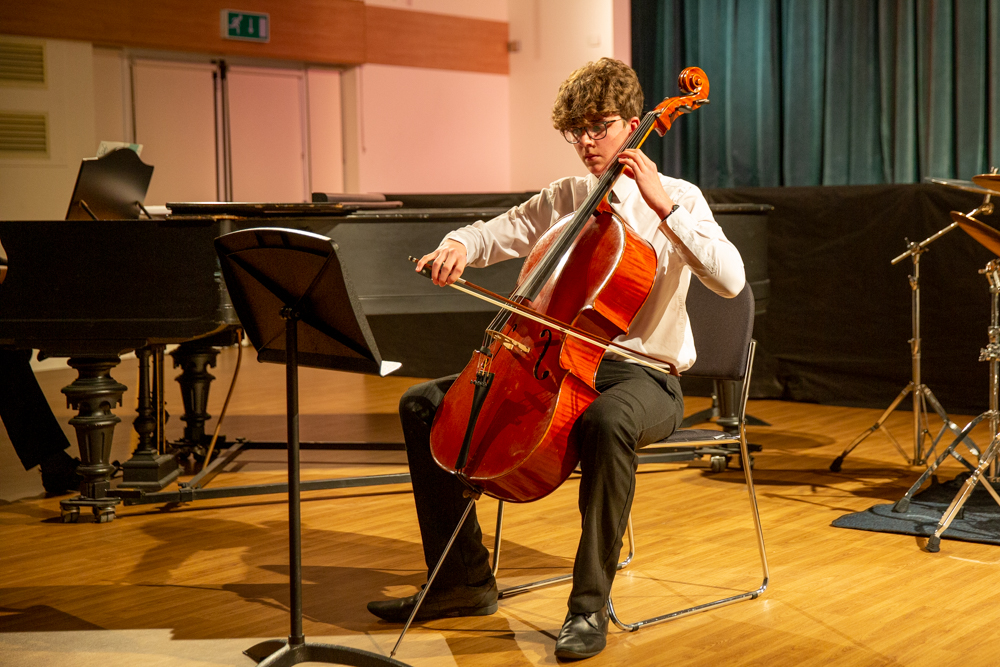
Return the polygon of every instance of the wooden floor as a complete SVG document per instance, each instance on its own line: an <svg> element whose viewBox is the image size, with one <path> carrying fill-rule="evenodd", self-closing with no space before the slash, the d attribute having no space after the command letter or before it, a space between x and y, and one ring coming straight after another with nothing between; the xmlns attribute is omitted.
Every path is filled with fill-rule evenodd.
<svg viewBox="0 0 1000 667"><path fill-rule="evenodd" d="M756 459L755 478L771 569L771 583L764 597L627 634L612 628L607 650L587 665L996 665L999 659L991 640L1000 621L1000 551L996 547L945 540L937 555L922 550L924 539L833 528L829 524L840 515L897 499L918 475L878 433L860 446L838 475L828 471L828 464L850 440L873 423L880 411L763 401L750 404L750 412L774 425L751 429L751 441L765 446ZM286 504L283 496L201 502L175 507L122 507L112 524L61 524L58 498L44 498L37 470L24 473L0 429L0 665L130 666L135 665L253 665L241 652L259 640L288 635ZM760 573L742 474L676 464L640 468L634 516L638 552L634 563L614 583L620 614L628 620L660 613L758 586ZM367 614L366 601L411 594L425 577L409 485L305 493L303 505L304 608L306 637L388 654L400 629ZM493 666L554 664L553 641L564 616L567 585L503 601L495 616L417 623L396 658L413 665ZM306 440L401 440L394 405L411 380L371 378L308 370L302 372L302 437ZM573 478L548 499L509 509L500 577L502 586L561 571L570 566L579 529ZM283 368L258 364L249 353L223 432L256 439L283 438ZM304 453L304 479L406 471L400 453ZM283 480L282 452L248 453L212 486ZM217 415L235 364L235 351L221 356L209 411ZM69 417L58 390L72 379L72 371L41 372L40 378L59 416ZM113 458L128 458L130 409L122 409ZM910 413L899 413L890 420L896 434L910 447ZM478 506L491 545L496 503L486 498ZM115 378L134 387L135 362L122 362ZM168 407L177 416L183 409L173 387ZM706 407L706 399L689 399L688 412ZM174 418L169 435L177 437L182 425ZM954 464L943 470L942 479L959 472Z"/></svg>

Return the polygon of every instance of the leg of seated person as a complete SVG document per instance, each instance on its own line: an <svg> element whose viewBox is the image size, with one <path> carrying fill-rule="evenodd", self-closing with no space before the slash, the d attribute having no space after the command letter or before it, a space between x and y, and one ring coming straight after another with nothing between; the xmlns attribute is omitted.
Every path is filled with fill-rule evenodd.
<svg viewBox="0 0 1000 667"><path fill-rule="evenodd" d="M430 432L434 416L448 388L455 381L453 376L413 386L400 400L400 414L425 560L429 573L435 566L464 512L469 500L463 496L465 488L455 476L441 469L433 459L430 449ZM497 609L497 593L489 562L489 554L482 542L482 532L473 507L440 569L420 610L418 620L453 615L478 615L491 613ZM387 620L404 621L415 603L415 595L401 600L369 603L368 608L372 613Z"/></svg>
<svg viewBox="0 0 1000 667"><path fill-rule="evenodd" d="M601 394L578 420L574 433L581 450L581 478L579 500L582 522L582 533L574 565L573 586L568 605L569 613L557 646L557 655L564 657L588 657L603 649L607 626L606 601L610 593L633 498L637 464L636 449L667 437L677 428L683 416L683 401L679 383L676 378L644 369L633 364L612 361L602 363L595 383Z"/></svg>
<svg viewBox="0 0 1000 667"><path fill-rule="evenodd" d="M51 410L30 366L31 350L0 350L0 416L18 456L26 471L40 464L46 490L53 493L64 492L75 488L79 483L75 470L78 462L71 458L65 451L70 444Z"/></svg>

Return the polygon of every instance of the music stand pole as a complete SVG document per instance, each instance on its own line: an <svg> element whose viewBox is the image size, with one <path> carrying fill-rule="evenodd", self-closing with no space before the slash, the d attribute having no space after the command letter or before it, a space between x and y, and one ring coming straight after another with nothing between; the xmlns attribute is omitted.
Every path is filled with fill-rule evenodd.
<svg viewBox="0 0 1000 667"><path fill-rule="evenodd" d="M288 642L290 646L304 644L302 621L301 548L300 462L299 451L299 414L297 376L297 331L298 315L290 307L282 308L281 316L286 322L286 384L289 499L288 503L289 525L290 601L291 614L290 631Z"/></svg>
<svg viewBox="0 0 1000 667"><path fill-rule="evenodd" d="M299 364L318 368L384 375L400 365L382 360L349 277L337 254L337 246L328 237L282 228L258 228L229 233L215 240L221 268L235 310L262 362L284 363L286 367L290 604L290 632L286 640L264 641L243 652L264 667L284 667L306 662L372 667L381 666L408 667L403 663L383 655L343 646L306 642L302 624L300 462L298 376Z"/></svg>
<svg viewBox="0 0 1000 667"><path fill-rule="evenodd" d="M303 630L302 616L301 527L298 390L297 327L299 314L287 305L279 313L286 323L286 386L288 457L290 597L290 634L285 642L274 640L262 642L243 652L258 663L258 667L283 667L304 662L316 662L364 667L372 667L384 665L407 667L406 664L389 657L357 649L334 645L306 642Z"/></svg>

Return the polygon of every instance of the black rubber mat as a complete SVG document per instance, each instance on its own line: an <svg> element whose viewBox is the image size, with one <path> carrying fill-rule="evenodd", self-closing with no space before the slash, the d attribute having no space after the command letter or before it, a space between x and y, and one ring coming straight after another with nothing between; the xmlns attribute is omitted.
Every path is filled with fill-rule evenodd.
<svg viewBox="0 0 1000 667"><path fill-rule="evenodd" d="M832 526L862 530L920 536L929 536L933 534L944 512L958 493L968 474L964 474L944 484L935 484L915 495L906 513L893 512L894 504L878 504L864 511L844 515L833 521ZM955 519L943 534L941 538L1000 545L1000 507L982 485L988 482L981 479L964 505L964 517ZM999 491L1000 486L994 485Z"/></svg>

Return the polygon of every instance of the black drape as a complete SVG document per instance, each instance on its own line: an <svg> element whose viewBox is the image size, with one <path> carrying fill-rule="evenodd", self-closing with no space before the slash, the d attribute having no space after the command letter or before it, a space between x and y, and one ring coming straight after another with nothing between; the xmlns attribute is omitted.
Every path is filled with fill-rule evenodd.
<svg viewBox="0 0 1000 667"><path fill-rule="evenodd" d="M760 344L752 391L754 396L864 407L885 407L910 380L911 291L908 279L913 267L909 258L894 266L889 262L906 249L906 239L919 242L950 223L949 210L971 210L983 200L976 195L932 184L898 185L713 189L705 193L711 203L765 202L775 206L768 219L770 295L767 311L754 328ZM979 413L988 405L988 365L979 361L979 350L988 343L990 296L986 279L978 273L994 255L958 228L932 243L920 261L922 309L923 378L949 412Z"/></svg>

